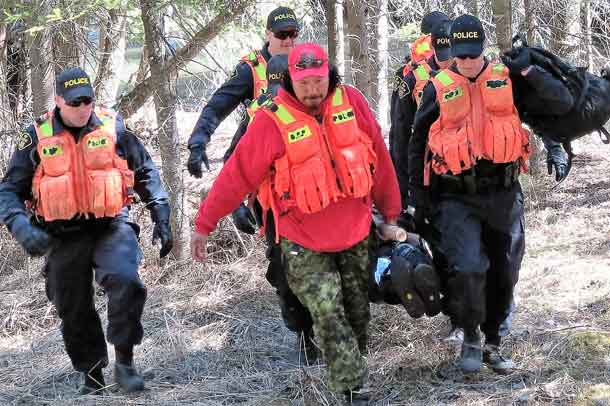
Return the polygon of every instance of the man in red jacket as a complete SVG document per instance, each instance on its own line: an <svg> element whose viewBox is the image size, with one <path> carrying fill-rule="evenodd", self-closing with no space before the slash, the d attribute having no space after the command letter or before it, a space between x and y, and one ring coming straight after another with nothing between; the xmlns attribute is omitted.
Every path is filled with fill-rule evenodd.
<svg viewBox="0 0 610 406"><path fill-rule="evenodd" d="M336 68L330 67L326 53L319 45L309 43L296 46L289 55L289 68L282 87L273 102L260 109L231 157L226 163L198 212L191 241L192 257L199 262L205 261L207 239L219 220L237 207L246 194L257 191L265 216L265 227L273 228L287 264L286 275L290 287L312 314L315 335L327 361L329 389L343 394L354 404L366 404L369 396L362 390L366 373L367 328L370 317L367 292L368 280L368 236L371 224L371 210L373 202L389 224L394 224L401 210L400 197L396 175L378 125L364 97L354 88L341 84Z"/></svg>

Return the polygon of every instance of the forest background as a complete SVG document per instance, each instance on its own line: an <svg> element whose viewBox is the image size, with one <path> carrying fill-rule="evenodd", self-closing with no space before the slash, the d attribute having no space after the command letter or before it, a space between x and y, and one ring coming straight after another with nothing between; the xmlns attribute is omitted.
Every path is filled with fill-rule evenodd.
<svg viewBox="0 0 610 406"><path fill-rule="evenodd" d="M230 219L225 219L211 241L209 264L193 264L188 253L188 239L196 206L222 166L222 156L243 111L235 111L217 130L208 149L213 168L200 181L186 172L186 142L200 111L217 87L228 78L240 57L262 45L267 13L280 4L293 7L302 24L299 40L323 43L346 81L365 93L386 135L389 127L389 102L395 71L402 65L410 43L419 36L419 22L425 13L439 9L453 17L466 13L477 15L485 24L490 58L509 48L513 33L523 32L530 43L544 46L571 62L598 72L610 58L610 1L606 0L450 0L446 1L348 0L287 0L280 3L258 0L88 0L0 0L0 176L4 174L21 130L53 105L54 75L69 66L83 66L92 76L98 103L118 110L146 144L160 170L171 196L172 220L176 241L170 260L159 261L150 241L152 230L143 205L134 205L131 216L143 225L142 244L145 255L141 273L150 290L145 319L146 337L136 356L151 390L139 396L125 397L117 392L101 399L74 398L77 380L62 349L57 317L44 296L44 282L40 274L41 260L28 259L4 229L0 232L0 403L5 404L259 404L263 405L334 404L335 398L324 387L320 365L302 367L294 357L294 336L283 327L274 293L264 279L264 246L258 238L238 233ZM519 288L517 317L506 347L522 368L508 378L485 374L469 382L446 372L456 349L439 339L448 323L443 318L410 320L402 308L375 305L369 363L377 404L524 404L609 402L610 308L607 298L610 291L610 191L608 151L593 134L576 143L577 160L569 179L557 187L546 174L543 151L532 158L532 175L523 178L527 202L528 248ZM97 308L104 314L103 292L98 291Z"/></svg>

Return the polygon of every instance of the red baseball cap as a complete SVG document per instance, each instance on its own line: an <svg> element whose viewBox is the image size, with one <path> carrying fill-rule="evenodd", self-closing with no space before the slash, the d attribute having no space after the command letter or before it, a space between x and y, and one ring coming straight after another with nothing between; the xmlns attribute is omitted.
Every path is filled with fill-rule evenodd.
<svg viewBox="0 0 610 406"><path fill-rule="evenodd" d="M329 77L329 66L328 57L324 49L316 43L304 43L296 46L290 51L288 59L289 71L290 78L294 81L303 79L303 78L312 76L325 77Z"/></svg>

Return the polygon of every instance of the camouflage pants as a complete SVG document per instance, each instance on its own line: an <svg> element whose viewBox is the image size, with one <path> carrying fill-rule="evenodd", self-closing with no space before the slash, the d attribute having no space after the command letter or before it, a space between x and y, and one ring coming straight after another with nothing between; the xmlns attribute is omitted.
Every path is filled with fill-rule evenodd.
<svg viewBox="0 0 610 406"><path fill-rule="evenodd" d="M322 350L328 366L328 382L330 390L337 392L344 392L363 384L366 373L366 361L362 355L366 352L368 323L370 319L368 295L368 238L348 249L335 253L322 253L309 250L286 239L282 239L281 248L288 265L286 269L288 284L297 297L309 310L312 316L315 335Z"/></svg>

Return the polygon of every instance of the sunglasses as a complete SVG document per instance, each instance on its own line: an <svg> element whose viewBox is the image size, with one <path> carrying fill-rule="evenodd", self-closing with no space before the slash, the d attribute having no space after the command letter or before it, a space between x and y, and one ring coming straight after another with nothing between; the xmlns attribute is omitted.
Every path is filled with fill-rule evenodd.
<svg viewBox="0 0 610 406"><path fill-rule="evenodd" d="M322 66L326 61L325 59L308 59L308 60L297 62L294 66L297 71L299 70L303 70L313 68L318 68Z"/></svg>
<svg viewBox="0 0 610 406"><path fill-rule="evenodd" d="M274 33L275 38L279 39L280 40L284 40L288 38L294 39L298 37L299 33L297 30L292 30L290 31L280 31L276 33Z"/></svg>
<svg viewBox="0 0 610 406"><path fill-rule="evenodd" d="M476 55L463 55L455 56L455 58L462 59L462 60L469 59L476 59L480 57L482 55L478 54Z"/></svg>
<svg viewBox="0 0 610 406"><path fill-rule="evenodd" d="M66 101L66 104L71 107L78 107L82 104L86 105L87 106L91 104L94 100L93 98L87 97L81 97L71 101Z"/></svg>

